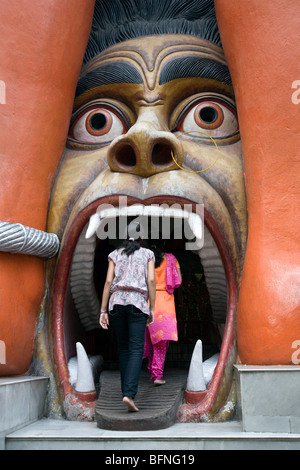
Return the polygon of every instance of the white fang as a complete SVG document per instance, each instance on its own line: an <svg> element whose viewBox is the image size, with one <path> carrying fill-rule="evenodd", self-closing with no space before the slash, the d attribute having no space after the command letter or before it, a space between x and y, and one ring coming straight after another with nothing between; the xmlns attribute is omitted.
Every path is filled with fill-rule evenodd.
<svg viewBox="0 0 300 470"><path fill-rule="evenodd" d="M75 390L82 393L95 391L95 387L93 375L89 359L84 348L80 342L76 342L77 358L77 379L76 383Z"/></svg>

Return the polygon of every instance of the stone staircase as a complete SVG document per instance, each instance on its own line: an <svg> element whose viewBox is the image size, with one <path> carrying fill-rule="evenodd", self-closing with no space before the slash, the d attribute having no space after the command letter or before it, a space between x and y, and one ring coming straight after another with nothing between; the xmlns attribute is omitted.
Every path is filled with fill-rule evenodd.
<svg viewBox="0 0 300 470"><path fill-rule="evenodd" d="M172 453L195 454L198 450L300 450L300 433L290 432L259 432L245 431L243 421L234 421L222 423L175 423L164 429L137 430L115 430L100 428L96 422L83 422L49 419L44 416L44 406L48 384L48 379L43 377L13 377L9 378L0 378L0 450L102 450L108 453L114 451L114 455L120 455L124 452L137 451L163 454L167 451Z"/></svg>
<svg viewBox="0 0 300 470"><path fill-rule="evenodd" d="M201 450L300 450L300 435L276 433L255 433L243 432L241 424L237 421L224 423L177 423L166 429L151 431L113 431L100 429L95 422L73 422L60 420L42 419L11 433L6 436L5 445L5 450L101 450L105 454L109 455L113 452L117 455L138 451L160 454L174 453L195 454Z"/></svg>

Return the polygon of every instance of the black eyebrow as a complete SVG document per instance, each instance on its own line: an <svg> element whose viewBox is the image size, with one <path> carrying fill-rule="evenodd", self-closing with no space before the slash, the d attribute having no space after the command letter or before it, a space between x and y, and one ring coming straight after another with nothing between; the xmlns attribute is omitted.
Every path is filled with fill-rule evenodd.
<svg viewBox="0 0 300 470"><path fill-rule="evenodd" d="M206 58L193 57L189 56L190 57L184 57L172 60L163 67L160 75L159 84L162 85L178 78L198 77L203 78L214 79L229 85L232 84L228 67L224 64L212 59Z"/></svg>
<svg viewBox="0 0 300 470"><path fill-rule="evenodd" d="M76 90L76 96L78 96L89 89L104 85L113 84L130 83L139 84L143 83L143 80L137 69L130 65L123 62L119 62L115 61L117 62L103 64L99 66L79 79Z"/></svg>

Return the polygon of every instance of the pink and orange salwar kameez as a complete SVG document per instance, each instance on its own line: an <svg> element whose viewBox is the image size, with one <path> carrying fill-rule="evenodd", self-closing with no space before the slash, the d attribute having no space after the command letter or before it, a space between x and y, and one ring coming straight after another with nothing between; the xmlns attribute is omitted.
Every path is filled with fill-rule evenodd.
<svg viewBox="0 0 300 470"><path fill-rule="evenodd" d="M148 358L148 369L151 376L151 380L155 381L162 379L163 375L165 358L169 345L169 341L178 341L177 322L173 290L180 285L179 274L178 276L179 263L173 255L166 253L164 258L159 267L155 268L156 290L155 313L155 319L153 323L146 328L144 352L144 358Z"/></svg>

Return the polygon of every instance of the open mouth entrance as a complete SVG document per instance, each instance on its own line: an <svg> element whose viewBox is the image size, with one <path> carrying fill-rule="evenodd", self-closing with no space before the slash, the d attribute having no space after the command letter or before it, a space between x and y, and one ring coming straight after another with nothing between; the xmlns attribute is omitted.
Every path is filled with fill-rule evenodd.
<svg viewBox="0 0 300 470"><path fill-rule="evenodd" d="M214 257L215 266L210 266L203 267L200 256L196 253L185 249L186 240L177 240L172 238L167 241L167 251L173 253L179 261L183 280L182 284L174 293L177 318L178 336L178 342L170 342L169 350L165 361L166 368L174 368L189 369L190 360L196 341L201 338L203 345L203 360L207 359L220 351L226 318L227 304L227 294L225 274L216 252ZM73 317L89 330L80 334L80 338L85 337L84 344L88 353L94 355L102 355L106 369L114 370L118 368L118 361L116 345L113 330L105 331L94 327L93 317L88 317L86 309L91 299L95 306L96 302L91 292L87 292L91 287L85 288L84 284L83 262L81 262L81 278L76 276L76 260L71 273L72 284L70 288L73 302L77 304ZM97 240L94 254L93 273L89 272L89 277L93 276L93 280L97 297L100 303L108 264L107 259L109 253L122 244L122 239L110 240ZM216 296L219 291L218 303L214 303L215 315L213 311L208 288L208 284ZM210 280L214 273L219 277L215 286ZM148 247L148 241L144 240L142 246ZM90 252L86 258L86 263L89 263ZM71 336L76 336L77 327ZM205 276L205 269L208 277L208 282ZM74 344L74 340L69 343Z"/></svg>
<svg viewBox="0 0 300 470"><path fill-rule="evenodd" d="M172 237L166 241L166 251L173 253L179 262L182 275L182 285L174 291L178 333L178 342L171 341L165 363L166 369L173 368L188 369L196 340L201 339L203 346L203 361L220 352L226 318L227 306L227 292L225 274L217 253L215 253L215 266L206 264L205 269L198 254L185 249L186 239L177 240ZM116 345L113 330L105 331L101 329L96 329L88 333L86 342L88 352L95 355L100 354L104 359L105 369L118 369L118 361ZM109 253L122 244L122 240L107 240L97 240L95 252L93 275L95 289L100 302L108 264L107 259ZM219 292L218 304L215 300L213 312L208 286L211 290L211 296L214 289L215 298ZM215 280L216 286L209 280L214 274L218 275L219 279ZM141 245L148 248L148 240L145 240ZM204 272L206 271L208 278L208 282ZM79 293L73 291L76 297Z"/></svg>
<svg viewBox="0 0 300 470"><path fill-rule="evenodd" d="M85 235L89 219L96 211L99 200L83 211L74 222L62 253L56 279L54 301L54 327L57 364L63 391L64 397L74 396L73 406L81 408L80 416L84 407L91 409L97 395L97 384L102 370L118 370L117 346L113 331L103 331L98 324L100 304L107 268L107 255L123 242L118 237L111 239L99 239L96 235L87 241ZM178 333L178 342L171 342L166 356L165 370L188 370L196 342L201 339L203 347L203 361L212 361L207 378L208 403L203 405L204 412L217 394L233 339L235 308L235 281L231 262L218 229L209 214L205 214L205 223L204 246L199 250L186 250L186 240L184 236L178 239L171 230L170 238L166 240L166 251L174 254L179 262L182 274L182 285L175 292L175 299ZM92 365L96 391L90 389L90 382L76 389L77 374L76 345L79 341L83 345ZM148 247L146 238L142 245ZM180 200L181 206L187 201Z"/></svg>

